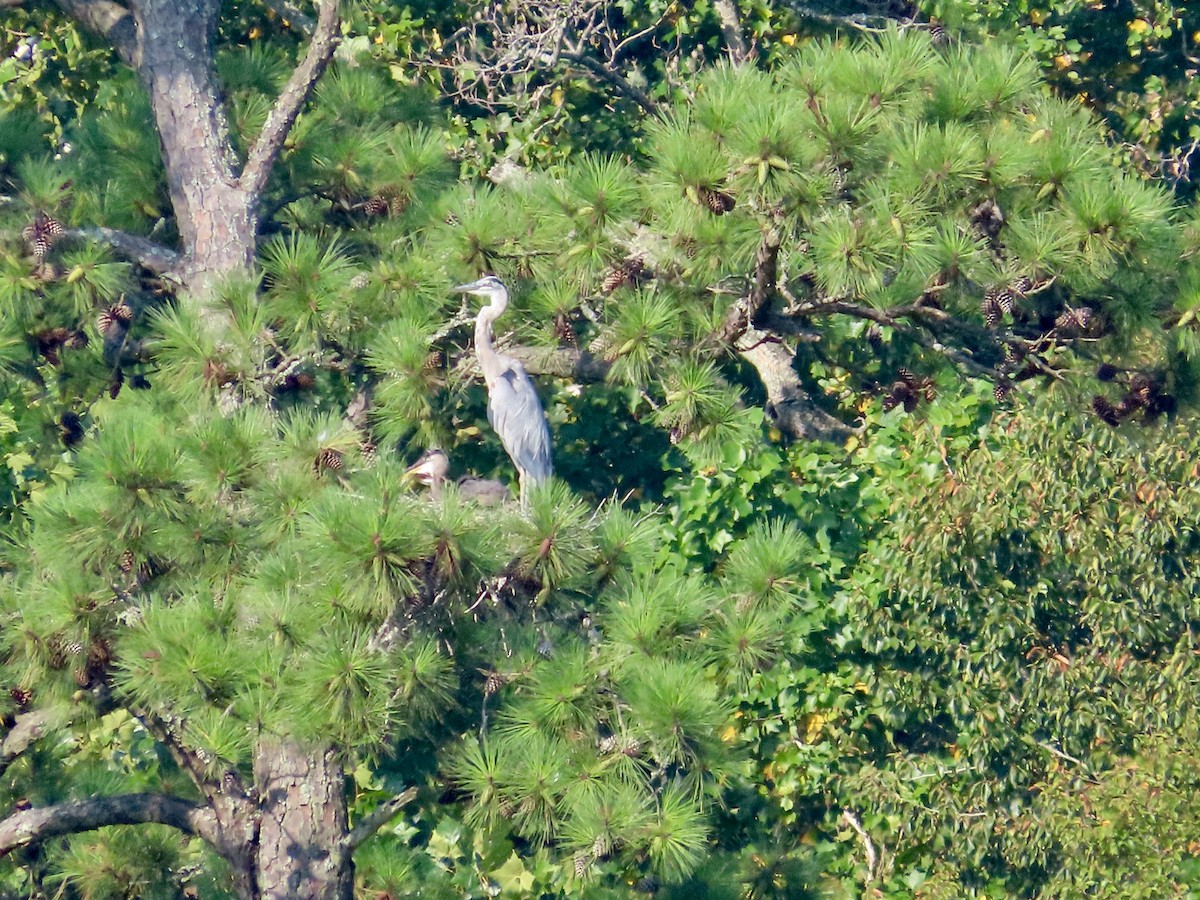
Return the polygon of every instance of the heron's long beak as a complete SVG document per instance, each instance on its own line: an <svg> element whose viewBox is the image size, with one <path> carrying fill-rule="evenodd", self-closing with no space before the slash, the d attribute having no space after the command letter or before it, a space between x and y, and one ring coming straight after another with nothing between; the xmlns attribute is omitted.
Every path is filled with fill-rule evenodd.
<svg viewBox="0 0 1200 900"><path fill-rule="evenodd" d="M452 292L469 293L476 291L481 287L482 279L473 282L455 286L451 288Z"/></svg>
<svg viewBox="0 0 1200 900"><path fill-rule="evenodd" d="M439 469L443 478L445 474L445 462L428 452L405 470L402 476L402 484L409 484L416 480L423 484L429 484L439 477Z"/></svg>

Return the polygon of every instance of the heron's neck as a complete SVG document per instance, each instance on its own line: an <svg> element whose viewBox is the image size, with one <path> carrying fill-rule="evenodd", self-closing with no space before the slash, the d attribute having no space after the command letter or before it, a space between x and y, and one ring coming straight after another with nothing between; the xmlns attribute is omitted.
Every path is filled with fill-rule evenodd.
<svg viewBox="0 0 1200 900"><path fill-rule="evenodd" d="M502 289L492 295L489 305L481 309L476 319L476 336L478 341L481 337L486 340L490 340L492 323L504 313L508 305L508 293Z"/></svg>

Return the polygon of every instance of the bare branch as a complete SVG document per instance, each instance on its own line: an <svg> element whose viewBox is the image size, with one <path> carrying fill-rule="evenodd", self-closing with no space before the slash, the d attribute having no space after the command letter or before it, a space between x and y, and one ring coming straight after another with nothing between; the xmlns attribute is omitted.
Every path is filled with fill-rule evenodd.
<svg viewBox="0 0 1200 900"><path fill-rule="evenodd" d="M778 255L782 238L781 224L776 218L766 229L755 258L753 285L748 295L732 305L726 313L716 338L723 344L733 344L742 334L751 329L756 318L775 294L777 285Z"/></svg>
<svg viewBox="0 0 1200 900"><path fill-rule="evenodd" d="M750 52L745 41L737 7L736 0L714 0L713 6L717 14L719 20L726 51L732 63L738 65L746 62L750 57Z"/></svg>
<svg viewBox="0 0 1200 900"><path fill-rule="evenodd" d="M923 329L906 323L902 318L922 316L930 312L930 317L942 321L951 318L943 311L935 310L920 304L914 304L882 310L842 301L831 301L819 305L805 312L817 311L843 314L876 322L890 327L906 335L925 348L941 354L967 372L993 380L1001 379L1005 376L996 369L981 363L963 351L946 345Z"/></svg>
<svg viewBox="0 0 1200 900"><path fill-rule="evenodd" d="M352 855L357 848L394 817L418 795L417 787L410 787L398 795L380 804L375 810L363 817L343 839L340 850L345 856Z"/></svg>
<svg viewBox="0 0 1200 900"><path fill-rule="evenodd" d="M236 771L230 768L218 778L212 775L198 754L183 743L177 735L177 730L170 722L154 713L129 709L151 736L163 746L179 768L186 773L205 798L216 808L224 801L235 802L247 795L244 781Z"/></svg>
<svg viewBox="0 0 1200 900"><path fill-rule="evenodd" d="M139 793L66 802L46 807L18 811L0 822L0 857L17 848L38 843L53 837L89 831L112 825L161 824L201 838L216 846L216 819L211 810L192 802L162 794Z"/></svg>
<svg viewBox="0 0 1200 900"><path fill-rule="evenodd" d="M563 53L563 58L575 63L598 77L636 103L648 114L656 114L658 108L654 101L644 92L614 70L584 52Z"/></svg>
<svg viewBox="0 0 1200 900"><path fill-rule="evenodd" d="M295 5L287 0L263 0L263 5L281 21L285 26L306 36L312 35L315 27L313 20Z"/></svg>
<svg viewBox="0 0 1200 900"><path fill-rule="evenodd" d="M0 746L0 774L7 770L8 766L23 753L29 746L42 737L53 718L49 713L43 710L34 710L17 715L13 726L5 736Z"/></svg>
<svg viewBox="0 0 1200 900"><path fill-rule="evenodd" d="M139 46L134 19L127 8L109 0L54 0L61 9L88 29L110 42L126 64L136 67L139 53Z"/></svg>
<svg viewBox="0 0 1200 900"><path fill-rule="evenodd" d="M847 27L870 33L883 33L890 21L907 21L903 19L897 19L881 14L836 12L832 10L821 10L812 5L794 0L786 0L782 5L799 16L837 27Z"/></svg>
<svg viewBox="0 0 1200 900"><path fill-rule="evenodd" d="M162 275L177 271L182 262L180 255L175 251L146 237L105 227L86 227L66 230L64 237L94 241L107 244L121 255L135 262L151 272Z"/></svg>
<svg viewBox="0 0 1200 900"><path fill-rule="evenodd" d="M863 844L867 863L867 882L869 883L875 880L878 875L879 860L873 843L870 837L855 814L850 809L843 809L842 818L859 837Z"/></svg>
<svg viewBox="0 0 1200 900"><path fill-rule="evenodd" d="M261 194L284 142L302 108L329 62L340 39L339 33L338 0L321 0L316 27L305 58L293 72L249 153L240 180L241 189L252 196Z"/></svg>
<svg viewBox="0 0 1200 900"><path fill-rule="evenodd" d="M753 365L767 394L765 411L772 422L784 433L795 440L823 440L841 443L853 434L854 430L816 405L811 396L803 387L793 365L794 353L776 337L766 333L750 330L743 334L735 346L741 356Z"/></svg>
<svg viewBox="0 0 1200 900"><path fill-rule="evenodd" d="M505 348L504 353L521 361L530 374L552 376L571 380L577 383L594 383L604 381L612 364L605 360L596 358L586 351L567 348L547 348L523 346Z"/></svg>

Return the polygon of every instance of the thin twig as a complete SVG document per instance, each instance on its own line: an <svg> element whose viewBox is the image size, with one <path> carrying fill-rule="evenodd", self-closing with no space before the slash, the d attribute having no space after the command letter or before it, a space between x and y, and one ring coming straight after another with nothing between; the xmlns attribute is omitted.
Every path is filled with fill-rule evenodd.
<svg viewBox="0 0 1200 900"><path fill-rule="evenodd" d="M858 835L864 846L868 871L867 878L868 883L874 881L878 873L878 857L873 842L858 818L849 808L842 810L842 818Z"/></svg>

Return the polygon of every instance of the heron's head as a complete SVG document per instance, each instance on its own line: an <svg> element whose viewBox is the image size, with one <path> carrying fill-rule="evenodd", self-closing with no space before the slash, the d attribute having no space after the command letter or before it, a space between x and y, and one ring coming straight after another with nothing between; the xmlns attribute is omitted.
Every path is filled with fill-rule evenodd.
<svg viewBox="0 0 1200 900"><path fill-rule="evenodd" d="M486 275L475 281L465 284L455 286L452 290L458 292L465 293L488 298L492 304L501 305L507 303L508 293L503 283L495 275Z"/></svg>
<svg viewBox="0 0 1200 900"><path fill-rule="evenodd" d="M427 451L411 466L405 472L406 477L417 481L422 484L429 485L446 481L449 469L449 460L447 454L439 448L434 448Z"/></svg>

